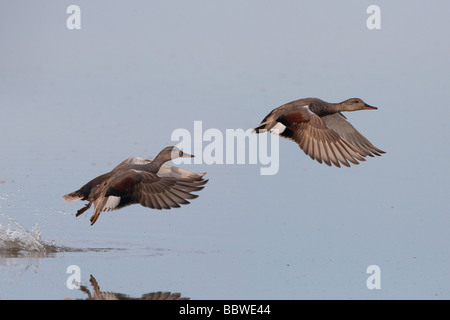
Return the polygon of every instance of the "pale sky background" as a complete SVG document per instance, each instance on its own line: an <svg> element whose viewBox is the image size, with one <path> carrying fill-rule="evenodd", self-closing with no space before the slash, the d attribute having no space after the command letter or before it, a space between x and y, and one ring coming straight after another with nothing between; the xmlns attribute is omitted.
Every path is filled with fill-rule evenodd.
<svg viewBox="0 0 450 320"><path fill-rule="evenodd" d="M175 291L194 299L450 299L449 197L449 109L450 3L446 1L244 1L97 1L10 1L1 3L0 18L0 164L0 223L6 224L11 218L29 231L36 224L44 241L75 249L45 257L37 255L8 258L0 253L0 299L39 299L86 298L85 294L66 288L67 266L80 265L82 283L88 286L91 273L103 289L137 296L150 291ZM189 206L162 212L135 205L112 213L103 213L93 228L88 224L92 209L78 219L73 216L83 203L65 203L60 196L77 189L96 176L108 171L128 156L155 156L163 147L174 144L170 135L178 128L193 130L195 120L202 121L203 129L254 128L273 108L303 97L317 97L333 103L357 96L379 110L347 113L348 120L386 154L350 168L329 167L311 160L295 143L284 139L279 141L280 170L275 176L260 176L259 165L182 165L187 170L206 173L210 181ZM81 30L66 29L66 8L73 3L81 7ZM368 30L366 8L373 3L381 8L381 30ZM366 268L375 264L381 268L381 290L368 290Z"/></svg>

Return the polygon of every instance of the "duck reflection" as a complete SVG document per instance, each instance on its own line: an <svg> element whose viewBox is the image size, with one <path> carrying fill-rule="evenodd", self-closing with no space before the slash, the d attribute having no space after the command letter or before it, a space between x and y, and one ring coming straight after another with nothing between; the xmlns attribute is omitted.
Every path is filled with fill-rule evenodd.
<svg viewBox="0 0 450 320"><path fill-rule="evenodd" d="M87 294L88 298L85 300L188 300L191 298L182 297L180 293L162 292L161 291L148 293L143 294L141 297L131 297L126 294L106 291L101 291L97 281L91 274L90 277L90 282L93 288L93 293L85 286L81 284L80 289L81 291Z"/></svg>

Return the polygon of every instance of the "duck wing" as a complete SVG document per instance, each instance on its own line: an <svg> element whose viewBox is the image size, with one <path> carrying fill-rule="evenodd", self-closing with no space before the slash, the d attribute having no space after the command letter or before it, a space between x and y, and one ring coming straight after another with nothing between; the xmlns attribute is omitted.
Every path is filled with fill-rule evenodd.
<svg viewBox="0 0 450 320"><path fill-rule="evenodd" d="M156 174L150 172L131 169L114 176L105 187L104 197L100 197L101 202L98 207L102 207L100 211L109 211L121 208L125 206L138 203L144 206L155 209L167 209L180 207L180 204L186 204L190 203L185 199L193 199L199 196L190 193L201 190L208 180L202 179L203 175L197 175L191 178L183 178L161 177Z"/></svg>
<svg viewBox="0 0 450 320"><path fill-rule="evenodd" d="M320 163L324 162L330 166L333 164L338 167L342 164L348 167L350 166L349 162L355 164L366 160L362 157L366 154L359 148L349 143L333 130L330 130L321 118L310 110L308 105L304 105L284 112L278 115L276 119L276 124L271 124L271 133L277 133L283 137L290 139L296 142L304 152L312 158Z"/></svg>
<svg viewBox="0 0 450 320"><path fill-rule="evenodd" d="M182 168L170 165L169 165L165 163L161 167L158 172L157 175L161 177L169 177L182 179L185 178L195 178L199 179L205 175L207 173L204 173L198 174Z"/></svg>
<svg viewBox="0 0 450 320"><path fill-rule="evenodd" d="M337 133L337 134L348 142L357 147L363 151L363 156L369 156L373 157L374 155L379 156L385 152L377 148L369 141L355 128L346 119L340 112L333 114L321 117L321 118L327 127Z"/></svg>

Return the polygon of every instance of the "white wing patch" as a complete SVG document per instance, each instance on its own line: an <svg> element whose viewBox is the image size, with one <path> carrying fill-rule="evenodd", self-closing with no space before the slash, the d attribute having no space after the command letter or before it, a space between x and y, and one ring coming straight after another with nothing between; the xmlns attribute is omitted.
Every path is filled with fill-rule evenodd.
<svg viewBox="0 0 450 320"><path fill-rule="evenodd" d="M119 205L121 198L116 196L109 196L105 205L103 209L103 211L110 211L114 209Z"/></svg>

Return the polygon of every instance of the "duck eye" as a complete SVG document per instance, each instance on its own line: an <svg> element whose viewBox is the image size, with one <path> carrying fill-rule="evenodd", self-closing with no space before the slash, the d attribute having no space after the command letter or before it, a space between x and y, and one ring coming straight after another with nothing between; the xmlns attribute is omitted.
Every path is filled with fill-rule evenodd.
<svg viewBox="0 0 450 320"><path fill-rule="evenodd" d="M182 157L183 155L183 153L180 149L179 153L179 157Z"/></svg>

